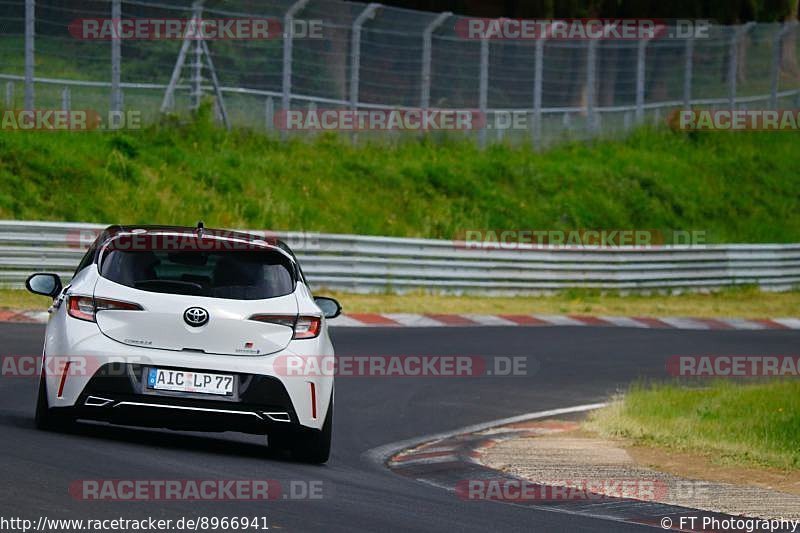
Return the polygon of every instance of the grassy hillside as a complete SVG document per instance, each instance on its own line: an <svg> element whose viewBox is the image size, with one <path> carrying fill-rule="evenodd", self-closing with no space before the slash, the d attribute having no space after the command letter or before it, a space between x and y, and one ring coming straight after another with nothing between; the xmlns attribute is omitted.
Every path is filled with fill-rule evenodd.
<svg viewBox="0 0 800 533"><path fill-rule="evenodd" d="M537 155L526 148L495 146L483 151L464 141L407 140L392 146L367 144L355 147L333 136L318 136L314 141L283 141L246 131L225 132L202 120L197 124L164 124L126 133L14 132L0 131L0 218L98 222L194 224L199 218L214 226L260 228L448 238L465 229L487 228L566 229L585 228L706 230L711 242L800 242L800 154L796 135L785 133L752 133L688 135L664 131L643 130L624 141L565 145Z"/></svg>

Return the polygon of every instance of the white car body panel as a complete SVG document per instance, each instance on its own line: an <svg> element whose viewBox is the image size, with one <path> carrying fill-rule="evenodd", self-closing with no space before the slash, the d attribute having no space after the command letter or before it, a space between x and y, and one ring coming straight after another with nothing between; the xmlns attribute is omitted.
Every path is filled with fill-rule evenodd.
<svg viewBox="0 0 800 533"><path fill-rule="evenodd" d="M124 301L135 302L144 308L144 312L118 310L97 312L97 323L100 330L107 336L119 342L136 346L180 351L186 349L202 350L210 354L239 355L245 354L264 355L277 352L287 347L292 338L293 330L286 326L247 320L251 316L261 313L296 315L298 308L295 294L264 300L239 300L150 292L120 285L99 276L93 292L96 298L109 298ZM210 318L208 323L200 327L189 326L183 319L184 310L193 307L200 307L208 311ZM243 351L245 342L254 343L248 351Z"/></svg>
<svg viewBox="0 0 800 533"><path fill-rule="evenodd" d="M107 363L124 362L157 367L178 367L193 370L232 374L256 374L278 379L288 394L299 425L319 430L323 425L335 389L332 375L286 376L274 364L284 356L308 357L333 356L334 352L324 317L320 334L313 339L292 339L292 330L288 326L246 320L254 314L323 315L302 279L297 281L294 292L288 295L260 300L239 300L149 292L118 284L100 276L96 265L92 264L77 274L51 307L43 353L45 358L71 362L73 371L65 378L57 372L45 372L48 405L53 408L74 406L92 377L92 372L79 372L87 364L94 369ZM96 323L77 319L68 314L66 296L87 295L137 303L143 307L143 311L108 310L97 312ZM202 307L209 312L209 323L200 327L190 327L183 319L184 310L191 307ZM316 405L312 405L312 383ZM63 379L63 391L57 393ZM243 348L249 341L251 348Z"/></svg>

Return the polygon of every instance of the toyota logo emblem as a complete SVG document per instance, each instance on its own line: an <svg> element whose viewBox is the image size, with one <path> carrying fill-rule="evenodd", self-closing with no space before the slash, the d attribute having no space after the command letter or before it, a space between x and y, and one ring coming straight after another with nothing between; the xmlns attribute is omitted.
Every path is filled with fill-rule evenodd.
<svg viewBox="0 0 800 533"><path fill-rule="evenodd" d="M195 327L199 327L204 325L208 322L209 318L209 314L205 309L198 307L193 307L187 309L184 313L184 319L186 323L190 326Z"/></svg>

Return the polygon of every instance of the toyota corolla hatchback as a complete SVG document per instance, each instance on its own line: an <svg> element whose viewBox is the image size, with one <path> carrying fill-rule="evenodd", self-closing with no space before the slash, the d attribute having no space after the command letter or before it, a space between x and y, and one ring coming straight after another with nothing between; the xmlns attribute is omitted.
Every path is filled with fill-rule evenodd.
<svg viewBox="0 0 800 533"><path fill-rule="evenodd" d="M312 296L295 255L282 241L243 233L205 229L201 223L195 228L153 226L109 227L94 241L65 288L57 274L35 273L26 280L29 291L54 297L45 336L42 370L35 417L39 428L60 429L81 418L113 423L201 431L237 431L267 435L268 446L287 452L299 460L319 463L327 461L330 452L334 390L333 372L321 372L319 362L334 357L325 319L339 315L341 308L335 300Z"/></svg>

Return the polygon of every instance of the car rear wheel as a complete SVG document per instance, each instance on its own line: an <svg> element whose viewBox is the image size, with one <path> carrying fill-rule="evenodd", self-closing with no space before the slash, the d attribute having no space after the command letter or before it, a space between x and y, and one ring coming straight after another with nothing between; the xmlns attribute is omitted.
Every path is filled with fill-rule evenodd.
<svg viewBox="0 0 800 533"><path fill-rule="evenodd" d="M331 399L325 420L321 429L319 430L305 428L297 429L293 431L270 434L268 438L269 447L289 454L296 460L319 465L328 461L330 454L332 435L333 399Z"/></svg>
<svg viewBox="0 0 800 533"><path fill-rule="evenodd" d="M46 382L43 374L40 381L35 414L35 424L38 429L56 431L62 431L68 429L74 420L72 418L49 407L47 396Z"/></svg>

